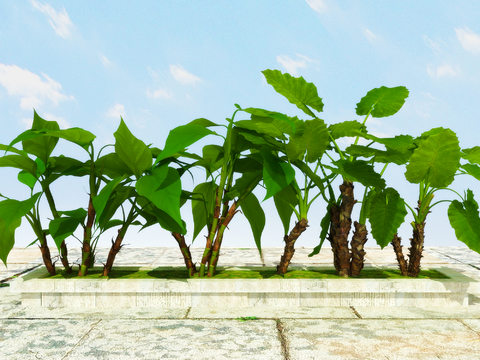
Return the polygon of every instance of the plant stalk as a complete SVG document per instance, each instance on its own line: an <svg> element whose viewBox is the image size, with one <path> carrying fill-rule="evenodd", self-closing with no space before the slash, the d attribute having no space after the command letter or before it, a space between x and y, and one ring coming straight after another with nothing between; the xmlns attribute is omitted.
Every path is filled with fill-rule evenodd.
<svg viewBox="0 0 480 360"><path fill-rule="evenodd" d="M393 238L391 243L394 249L399 267L402 276L408 276L408 266L407 261L406 261L402 251L401 238L397 236L399 235L396 233Z"/></svg>
<svg viewBox="0 0 480 360"><path fill-rule="evenodd" d="M364 258L366 253L364 250L364 245L367 240L367 236L368 232L365 224L361 224L356 221L354 223L355 230L351 242L351 251L352 255L350 267L352 277L358 277L360 274L360 272L364 266Z"/></svg>
<svg viewBox="0 0 480 360"><path fill-rule="evenodd" d="M182 234L178 233L172 232L172 235L176 240L179 246L181 251L184 258L185 263L190 279L197 272L195 264L192 262L192 258L189 246L186 245L184 236Z"/></svg>
<svg viewBox="0 0 480 360"><path fill-rule="evenodd" d="M293 257L295 250L294 245L299 236L304 232L309 225L307 219L303 218L298 222L296 222L295 226L291 231L289 235L285 235L284 239L285 243L284 253L281 257L280 263L277 267L277 274L282 275L286 274L290 262Z"/></svg>

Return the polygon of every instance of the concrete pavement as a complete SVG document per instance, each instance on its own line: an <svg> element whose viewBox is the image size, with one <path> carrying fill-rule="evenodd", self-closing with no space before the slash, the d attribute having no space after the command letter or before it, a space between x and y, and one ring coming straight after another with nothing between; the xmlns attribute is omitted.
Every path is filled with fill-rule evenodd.
<svg viewBox="0 0 480 360"><path fill-rule="evenodd" d="M275 308L270 309L252 308L222 309L182 308L172 309L150 308L124 309L74 309L68 308L52 309L21 306L18 294L11 294L8 287L1 287L0 292L0 359L160 359L164 358L185 359L426 359L480 359L480 294L471 294L469 307L443 308L365 307ZM464 247L431 247L426 249L422 265L445 264L480 282L480 255ZM127 248L120 252L117 265L158 264L168 265L183 264L178 248ZM274 264L280 257L282 248L265 248L262 259L254 249L246 250L224 248L220 263L231 265ZM38 249L14 249L9 260L9 270L0 268L0 278L5 279L40 264L41 260ZM298 248L291 264L333 264L333 256L330 248L323 248L318 256L308 258L309 249ZM392 249L367 248L366 264L396 267L395 256ZM96 260L103 261L108 249L101 249ZM193 257L198 262L201 250L194 250ZM73 252L69 258L76 260Z"/></svg>

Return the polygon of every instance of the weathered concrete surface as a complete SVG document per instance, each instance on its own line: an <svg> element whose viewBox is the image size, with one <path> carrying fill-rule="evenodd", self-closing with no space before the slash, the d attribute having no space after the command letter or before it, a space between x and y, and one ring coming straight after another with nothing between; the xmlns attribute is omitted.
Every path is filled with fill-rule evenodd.
<svg viewBox="0 0 480 360"><path fill-rule="evenodd" d="M147 308L125 309L54 309L22 306L18 294L11 294L8 288L0 288L0 359L158 359L162 358L185 359L413 359L480 359L480 298L473 295L471 299L475 303L467 308L445 308L331 307L271 309L249 308L227 309L182 308L176 309ZM437 259L446 261L469 276L480 279L479 261L476 254L468 249L425 249ZM241 321L242 317L255 317L258 319Z"/></svg>

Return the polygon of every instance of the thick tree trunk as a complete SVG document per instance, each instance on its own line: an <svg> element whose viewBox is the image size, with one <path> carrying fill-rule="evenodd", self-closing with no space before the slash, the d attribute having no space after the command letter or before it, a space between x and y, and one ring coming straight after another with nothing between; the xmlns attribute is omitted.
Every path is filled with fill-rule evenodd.
<svg viewBox="0 0 480 360"><path fill-rule="evenodd" d="M364 244L366 243L368 231L367 232L365 224L360 224L355 220L354 225L355 229L351 243L351 248L352 256L350 270L351 268L351 277L358 277L361 271L364 266L364 257L366 253L364 250Z"/></svg>
<svg viewBox="0 0 480 360"><path fill-rule="evenodd" d="M424 233L425 221L420 224L414 223L415 228L413 231L413 237L414 238L410 239L411 243L409 258L408 276L413 277L418 277L420 270L420 263L422 256L424 240Z"/></svg>
<svg viewBox="0 0 480 360"><path fill-rule="evenodd" d="M179 246L183 256L186 267L188 271L189 277L193 277L193 276L197 271L195 265L192 261L192 258L191 253L189 248L186 244L185 241L184 236L178 233L172 232L173 237L175 238Z"/></svg>
<svg viewBox="0 0 480 360"><path fill-rule="evenodd" d="M60 254L60 258L63 265L66 271L66 273L70 273L72 272L72 268L69 264L68 259L68 252L67 247L65 241L62 241L60 250L61 250Z"/></svg>
<svg viewBox="0 0 480 360"><path fill-rule="evenodd" d="M396 233L393 238L392 242L391 243L394 249L399 266L402 276L408 276L408 266L402 251L401 238L397 236L399 235Z"/></svg>
<svg viewBox="0 0 480 360"><path fill-rule="evenodd" d="M43 241L40 241L40 243L39 247L42 254L42 258L48 272L51 276L57 275L56 274L55 265L56 264L52 263L50 251L48 247L47 241L46 238L45 233L43 233Z"/></svg>
<svg viewBox="0 0 480 360"><path fill-rule="evenodd" d="M295 251L294 245L299 236L304 232L309 225L307 219L302 218L300 222L296 222L295 227L291 231L289 235L285 235L284 240L285 242L284 253L281 257L280 263L277 267L277 274L282 275L286 274L288 267L293 256Z"/></svg>
<svg viewBox="0 0 480 360"><path fill-rule="evenodd" d="M108 276L112 268L116 255L118 254L122 247L121 242L122 244L123 238L121 234L122 229L118 229L118 234L114 242L112 237L112 245L105 265L103 271L102 276Z"/></svg>
<svg viewBox="0 0 480 360"><path fill-rule="evenodd" d="M331 209L332 213L331 226L329 240L332 244L332 250L334 253L334 261L335 267L339 276L346 277L350 277L350 261L351 255L348 246L348 237L351 227L351 213L356 200L354 200L353 189L354 187L352 181L345 181L340 187L342 195L342 201L340 207L334 205Z"/></svg>

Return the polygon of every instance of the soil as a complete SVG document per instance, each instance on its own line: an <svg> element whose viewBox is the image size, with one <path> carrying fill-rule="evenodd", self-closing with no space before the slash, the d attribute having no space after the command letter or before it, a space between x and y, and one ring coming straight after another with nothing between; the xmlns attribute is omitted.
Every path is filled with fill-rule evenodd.
<svg viewBox="0 0 480 360"><path fill-rule="evenodd" d="M358 277L354 278L347 278L336 275L336 269L326 270L290 270L284 275L278 275L275 269L260 269L242 270L218 270L213 279L317 279L414 279L416 278L402 276L399 269L363 269ZM117 270L112 269L108 277L111 279L152 279L156 278L169 279L189 279L188 273L185 268L167 269L139 270L134 269L130 270L122 269ZM421 270L417 279L448 279L449 277L436 270ZM85 279L96 279L102 277L102 268L94 269L90 269L87 276L81 277ZM55 279L66 278L78 278L77 274L63 272L47 278ZM208 277L204 277L204 279L212 279Z"/></svg>

